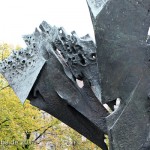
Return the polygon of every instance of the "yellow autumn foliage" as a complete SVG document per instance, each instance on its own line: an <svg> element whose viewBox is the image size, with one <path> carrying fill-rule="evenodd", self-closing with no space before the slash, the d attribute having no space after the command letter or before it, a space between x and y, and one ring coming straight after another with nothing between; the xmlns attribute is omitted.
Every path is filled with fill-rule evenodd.
<svg viewBox="0 0 150 150"><path fill-rule="evenodd" d="M46 150L46 146L51 147L47 144L53 145L53 149L60 150L65 150L63 149L72 150L102 150L81 135L58 120L50 115L30 105L30 103L27 99L24 105L22 105L18 98L1 74L0 76L0 150L21 150L25 149L32 150ZM0 45L0 58L1 60L9 56L10 53L13 47L5 43Z"/></svg>

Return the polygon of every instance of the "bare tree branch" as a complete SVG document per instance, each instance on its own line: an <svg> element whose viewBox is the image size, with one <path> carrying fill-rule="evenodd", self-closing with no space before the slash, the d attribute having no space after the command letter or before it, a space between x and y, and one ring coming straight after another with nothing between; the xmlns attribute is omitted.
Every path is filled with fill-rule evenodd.
<svg viewBox="0 0 150 150"><path fill-rule="evenodd" d="M6 122L10 120L8 119L6 119L0 123L0 126Z"/></svg>
<svg viewBox="0 0 150 150"><path fill-rule="evenodd" d="M0 89L0 91L5 89L6 88L11 87L8 85Z"/></svg>
<svg viewBox="0 0 150 150"><path fill-rule="evenodd" d="M54 125L52 125L48 126L36 139L32 142L36 142L47 130L53 126Z"/></svg>

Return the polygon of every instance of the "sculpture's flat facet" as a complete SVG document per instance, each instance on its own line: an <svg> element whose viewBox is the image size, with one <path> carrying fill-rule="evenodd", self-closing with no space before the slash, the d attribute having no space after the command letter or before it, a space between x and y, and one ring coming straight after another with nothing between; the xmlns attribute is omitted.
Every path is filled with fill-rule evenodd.
<svg viewBox="0 0 150 150"><path fill-rule="evenodd" d="M145 95L147 94L147 90L149 90L149 85L145 86L147 81L147 80L144 79L142 77L141 79L137 84L133 92L132 92L126 105L120 114L120 116L114 120L114 124L113 124L110 126L108 126L110 141L110 149L115 150L126 149L130 150L134 150L138 149L141 150L142 145L143 145L146 143L147 139L149 136L149 111L148 113L149 107L149 101ZM108 125L109 125L112 118L109 118L108 116ZM141 91L144 94L142 95L141 96Z"/></svg>
<svg viewBox="0 0 150 150"><path fill-rule="evenodd" d="M72 32L72 35L67 35L64 30L64 29L61 28L59 31L59 36L55 43L56 48L63 57L65 61L71 70L72 74L75 79L84 80L86 79L91 84L91 88L95 94L97 98L101 101L101 96L100 81L98 68L96 52L96 46L95 44L89 35L87 35L81 38L77 36L78 35L74 32Z"/></svg>
<svg viewBox="0 0 150 150"><path fill-rule="evenodd" d="M92 20L95 31L95 34L97 46L97 56L98 60L101 79L102 101L104 103L108 103L118 98L121 98L121 105L116 112L114 112L109 116L107 117L107 121L108 133L110 141L110 150L120 150L124 149L133 150L149 149L148 144L149 146L149 114L148 110L149 106L148 94L150 89L150 85L149 74L150 76L149 63L150 49L146 42L147 35L150 24L150 15L149 11L150 7L150 1L148 0L138 1L140 0L110 0L97 15L97 17ZM94 13L91 8L92 6L88 2L92 17Z"/></svg>
<svg viewBox="0 0 150 150"><path fill-rule="evenodd" d="M87 1L89 4L91 10L95 19L97 16L106 4L109 0L87 0Z"/></svg>
<svg viewBox="0 0 150 150"><path fill-rule="evenodd" d="M136 85L140 78L143 73L143 65L149 60L146 60L147 51L146 40L148 31L150 24L150 16L149 9L150 1L148 0L138 1L140 0L110 0L100 12L94 21L94 25L96 41L97 45L97 55L99 66L100 73L101 77L101 82L102 98L104 104L115 99L119 97L123 100L127 100L130 94Z"/></svg>
<svg viewBox="0 0 150 150"><path fill-rule="evenodd" d="M96 126L96 123L101 126L106 128L105 123L103 120L101 121L97 119L101 116L106 116L106 111L99 113L101 111L96 109L100 107L98 107L96 102L92 101L91 102L95 107L94 109L90 104L90 102L86 104L79 92L78 92L76 88L74 92L69 94L69 90L71 93L72 89L72 87L70 90L70 82L67 77L64 73L62 66L59 63L55 58L52 59L48 61L47 61L40 74L35 85L34 86L28 98L29 99L31 100L31 104L49 113L62 121L95 143L101 147L105 150L107 150L106 144L104 142L104 133L101 129ZM57 64L57 68L53 69L53 64ZM59 90L58 88L59 84L60 86ZM64 94L63 92L62 88L63 90L64 88ZM99 122L101 124L98 124L98 120ZM53 73L50 72L53 70ZM62 82L60 85L60 81ZM88 120L93 120L93 123L92 121ZM98 133L96 136L96 132ZM62 95L59 94L62 93ZM44 75L47 74L46 76Z"/></svg>

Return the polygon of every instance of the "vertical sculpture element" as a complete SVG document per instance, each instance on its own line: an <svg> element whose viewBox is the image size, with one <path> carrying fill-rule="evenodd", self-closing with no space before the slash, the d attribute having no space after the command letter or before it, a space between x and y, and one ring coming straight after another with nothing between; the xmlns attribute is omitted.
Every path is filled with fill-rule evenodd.
<svg viewBox="0 0 150 150"><path fill-rule="evenodd" d="M94 27L97 46L97 54L101 79L102 101L104 103L110 103L117 98L121 98L121 108L116 112L108 117L107 118L108 131L110 140L110 145L112 150L139 150L144 149L148 150L149 136L149 102L150 102L148 97L150 89L150 80L149 61L150 51L149 47L146 42L147 35L150 24L150 0L109 0L102 9L93 20ZM93 6L89 3L88 3L91 11L91 15L95 13L92 11Z"/></svg>

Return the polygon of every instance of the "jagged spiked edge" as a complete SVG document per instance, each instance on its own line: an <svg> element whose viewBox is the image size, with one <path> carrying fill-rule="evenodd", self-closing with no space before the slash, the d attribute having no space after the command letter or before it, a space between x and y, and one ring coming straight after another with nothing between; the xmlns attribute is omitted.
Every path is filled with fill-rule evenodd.
<svg viewBox="0 0 150 150"><path fill-rule="evenodd" d="M58 56L57 58L63 63L67 64L71 71L71 73L75 78L80 79L84 78L91 79L89 72L93 70L88 66L95 64L97 68L96 55L96 47L94 43L89 35L79 38L75 32L73 31L71 35L67 35L63 28L51 27L47 22L43 21L39 26L42 32L39 32L37 28L34 33L30 35L24 35L23 38L27 46L27 48L16 51L12 51L11 55L6 59L0 62L0 72L7 80L9 84L20 99L22 103L24 103L40 72L40 71L47 60L46 51L44 47L45 43L49 43L49 49L53 54Z"/></svg>

